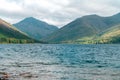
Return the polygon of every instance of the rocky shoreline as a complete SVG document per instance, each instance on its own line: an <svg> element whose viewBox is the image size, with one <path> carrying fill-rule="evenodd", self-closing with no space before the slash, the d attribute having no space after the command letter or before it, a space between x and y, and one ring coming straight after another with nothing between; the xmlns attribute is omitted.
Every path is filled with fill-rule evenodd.
<svg viewBox="0 0 120 80"><path fill-rule="evenodd" d="M39 77L35 74L33 74L29 72L21 73L17 75L13 75L9 73L5 72L0 72L0 80L17 80L21 78L22 79L26 79L37 78Z"/></svg>

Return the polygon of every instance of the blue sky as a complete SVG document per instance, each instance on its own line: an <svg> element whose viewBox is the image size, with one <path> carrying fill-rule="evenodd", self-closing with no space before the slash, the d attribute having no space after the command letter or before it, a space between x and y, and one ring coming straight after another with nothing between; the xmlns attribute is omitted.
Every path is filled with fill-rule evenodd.
<svg viewBox="0 0 120 80"><path fill-rule="evenodd" d="M116 14L120 12L120 0L0 0L0 18L1 18L13 24L14 23L18 22L23 19L27 17L34 17L38 19L46 22L50 24L52 24L61 27L66 24L75 19L85 15L96 14L102 16L110 16L114 14Z"/></svg>

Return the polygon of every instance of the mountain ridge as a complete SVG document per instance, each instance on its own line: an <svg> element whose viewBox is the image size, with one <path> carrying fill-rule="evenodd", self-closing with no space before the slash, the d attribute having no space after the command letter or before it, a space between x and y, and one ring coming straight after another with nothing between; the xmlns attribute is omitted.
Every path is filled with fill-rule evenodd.
<svg viewBox="0 0 120 80"><path fill-rule="evenodd" d="M51 43L60 43L65 42L71 40L76 40L81 38L81 39L85 37L91 37L96 35L102 32L107 29L112 27L113 26L118 25L120 22L120 13L116 14L112 16L108 17L103 17L96 15L90 15L84 16L80 18L75 19L75 20L70 23L69 23L58 30L52 34L45 38L43 40L47 41Z"/></svg>

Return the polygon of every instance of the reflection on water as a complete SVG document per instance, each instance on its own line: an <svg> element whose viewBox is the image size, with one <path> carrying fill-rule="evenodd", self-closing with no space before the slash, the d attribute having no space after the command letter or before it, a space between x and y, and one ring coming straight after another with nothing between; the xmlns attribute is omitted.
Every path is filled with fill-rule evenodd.
<svg viewBox="0 0 120 80"><path fill-rule="evenodd" d="M120 80L120 45L74 45L64 44L60 45L54 44L28 44L24 45L14 44L15 45L9 44L11 45L0 45L0 77L2 74L1 72L5 72L8 73L10 77L8 78L11 80Z"/></svg>

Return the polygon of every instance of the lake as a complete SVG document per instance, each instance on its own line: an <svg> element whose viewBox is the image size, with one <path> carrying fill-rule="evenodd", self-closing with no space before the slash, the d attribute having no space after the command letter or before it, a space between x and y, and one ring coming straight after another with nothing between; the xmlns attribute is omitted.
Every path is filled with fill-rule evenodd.
<svg viewBox="0 0 120 80"><path fill-rule="evenodd" d="M110 44L88 45L83 45L65 44L1 44L0 47L0 74L4 73L2 72L9 74L9 80L120 80L120 45L114 44L115 45Z"/></svg>

